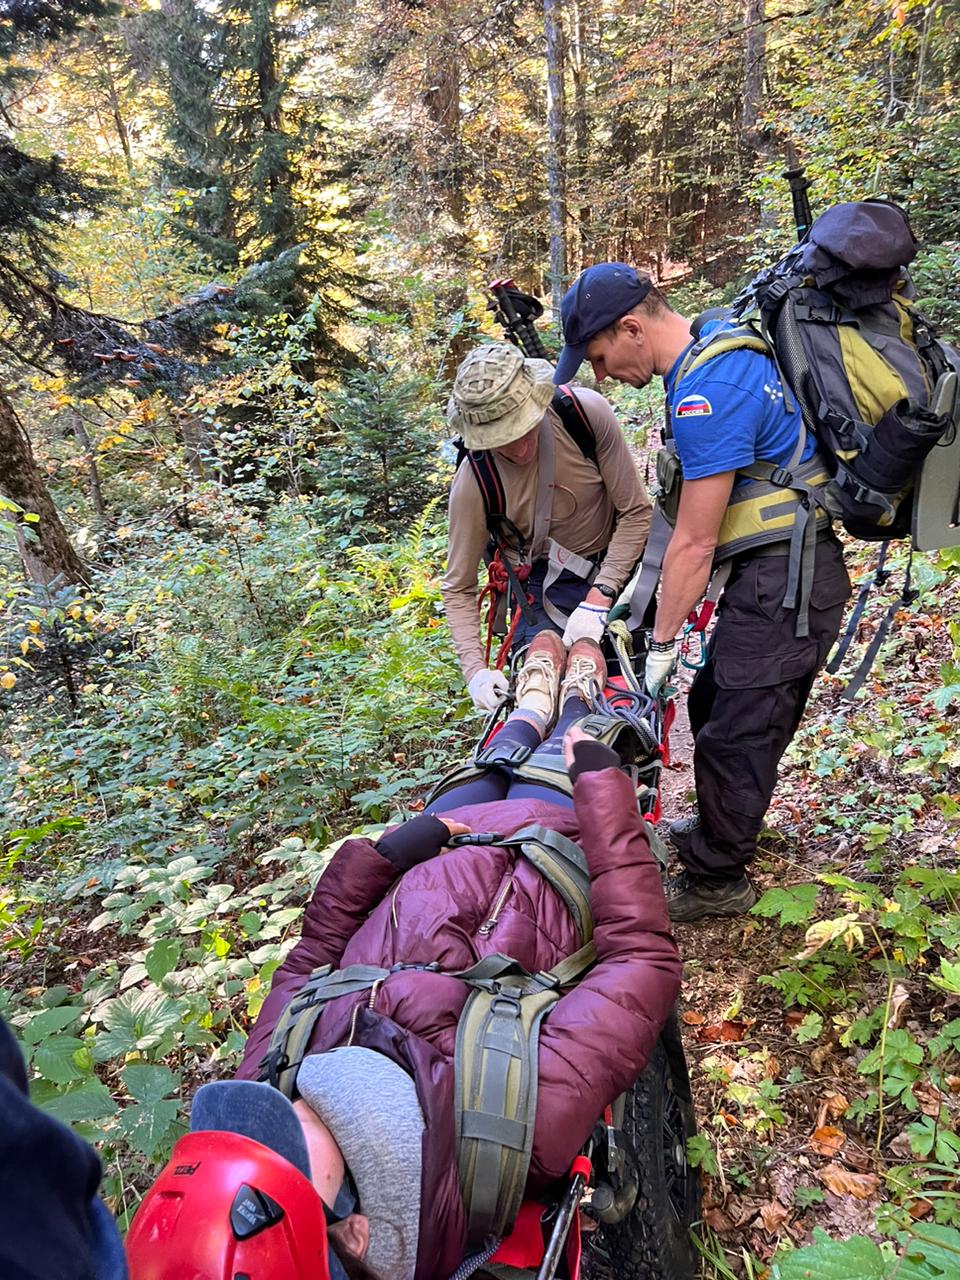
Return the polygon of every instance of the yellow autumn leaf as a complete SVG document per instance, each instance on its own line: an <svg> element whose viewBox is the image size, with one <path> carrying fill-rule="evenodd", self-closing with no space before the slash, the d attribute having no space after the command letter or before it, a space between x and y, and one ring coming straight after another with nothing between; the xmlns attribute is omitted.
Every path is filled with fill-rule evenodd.
<svg viewBox="0 0 960 1280"><path fill-rule="evenodd" d="M124 619L127 624L132 625L136 622L138 611L138 605L132 604L124 614Z"/></svg>
<svg viewBox="0 0 960 1280"><path fill-rule="evenodd" d="M848 913L830 920L820 921L810 926L806 932L804 949L794 958L799 961L807 959L832 941L842 940L847 950L851 952L855 943L862 945L864 941L863 930L859 923L859 916L854 913Z"/></svg>
<svg viewBox="0 0 960 1280"><path fill-rule="evenodd" d="M25 655L29 652L30 644L28 638L23 638L20 643L20 647L21 653Z"/></svg>
<svg viewBox="0 0 960 1280"><path fill-rule="evenodd" d="M16 683L16 677L11 671L5 671L0 676L0 686L5 690L12 689Z"/></svg>

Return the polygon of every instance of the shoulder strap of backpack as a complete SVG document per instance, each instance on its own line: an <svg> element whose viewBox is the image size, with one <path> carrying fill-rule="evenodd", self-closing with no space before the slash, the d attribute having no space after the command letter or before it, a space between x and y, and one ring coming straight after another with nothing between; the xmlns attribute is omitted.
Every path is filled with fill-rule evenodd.
<svg viewBox="0 0 960 1280"><path fill-rule="evenodd" d="M329 964L317 968L285 1007L273 1030L267 1052L259 1065L259 1080L270 1083L289 1099L293 1099L298 1071L305 1055L317 1021L325 1004L335 998L368 990L389 975L390 970L377 966L357 964L335 972Z"/></svg>
<svg viewBox="0 0 960 1280"><path fill-rule="evenodd" d="M557 414L564 428L577 445L584 458L598 466L595 433L581 403L569 385L564 384L559 386L550 405Z"/></svg>
<svg viewBox="0 0 960 1280"><path fill-rule="evenodd" d="M689 373L717 357L733 350L753 350L768 356L772 355L772 345L749 324L742 324L734 328L716 329L695 341L683 357L675 382L675 386L679 385L683 378Z"/></svg>
<svg viewBox="0 0 960 1280"><path fill-rule="evenodd" d="M565 902L572 914L582 940L585 944L592 938L594 926L590 895L590 879L585 857L579 846L566 837L539 824L533 824L523 828L510 837L501 841L503 845L519 847L524 857L531 862Z"/></svg>
<svg viewBox="0 0 960 1280"><path fill-rule="evenodd" d="M564 988L573 985L597 959L593 940L546 972L530 976L504 956L488 956L461 978L480 987L470 995L458 1023L455 1057L455 1104L458 1172L467 1219L468 1243L475 1244L509 1233L522 1202L532 1151L537 1101L539 1033L543 1020L560 998ZM498 971L496 980L481 976Z"/></svg>

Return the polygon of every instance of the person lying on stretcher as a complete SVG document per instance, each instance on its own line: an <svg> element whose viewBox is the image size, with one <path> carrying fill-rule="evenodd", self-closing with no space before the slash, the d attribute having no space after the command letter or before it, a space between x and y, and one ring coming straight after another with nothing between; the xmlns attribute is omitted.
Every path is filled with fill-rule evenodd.
<svg viewBox="0 0 960 1280"><path fill-rule="evenodd" d="M504 955L546 982L559 964L563 990L540 1025L532 1144L525 1193L536 1197L564 1176L603 1111L642 1071L679 993L681 966L667 917L659 873L632 788L614 751L569 726L585 713L592 688L605 682L604 660L596 643L580 640L567 655L558 636L544 632L533 640L518 686L517 707L501 731L501 740L532 746L561 733L573 787L569 805L555 792L515 783L510 766L492 767L483 778L442 796L443 814L424 813L378 839L350 838L333 855L307 907L301 937L279 969L249 1038L237 1080L203 1086L194 1103L192 1126L135 1218L127 1243L133 1280L241 1276L258 1280L370 1274L380 1280L448 1280L478 1243L468 1221L490 1191L477 1173L468 1210L458 1164L458 1123L466 1130L455 1096L456 1033L474 981L481 987ZM569 858L572 841L583 851L587 903L534 863L542 853ZM318 993L314 1022L297 1021L297 1010ZM523 831L526 848L508 842ZM463 843L481 832L483 843Z"/></svg>

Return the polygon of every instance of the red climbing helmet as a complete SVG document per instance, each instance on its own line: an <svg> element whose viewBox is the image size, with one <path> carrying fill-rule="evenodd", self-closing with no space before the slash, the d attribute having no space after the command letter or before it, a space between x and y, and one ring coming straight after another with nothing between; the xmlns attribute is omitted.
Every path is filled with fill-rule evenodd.
<svg viewBox="0 0 960 1280"><path fill-rule="evenodd" d="M268 1085L231 1081L203 1086L196 1096L191 1117L192 1131L178 1141L168 1162L138 1209L125 1242L131 1280L298 1280L347 1280L341 1263L328 1247L327 1222L342 1216L327 1208L309 1179L309 1160L302 1132L289 1100Z"/></svg>

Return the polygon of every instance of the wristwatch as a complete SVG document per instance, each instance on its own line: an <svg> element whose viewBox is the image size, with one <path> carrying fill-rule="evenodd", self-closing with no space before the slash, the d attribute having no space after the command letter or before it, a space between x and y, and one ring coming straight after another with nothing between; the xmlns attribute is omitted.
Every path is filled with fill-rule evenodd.
<svg viewBox="0 0 960 1280"><path fill-rule="evenodd" d="M593 584L592 589L610 600L614 600L617 594L614 588L606 584Z"/></svg>

